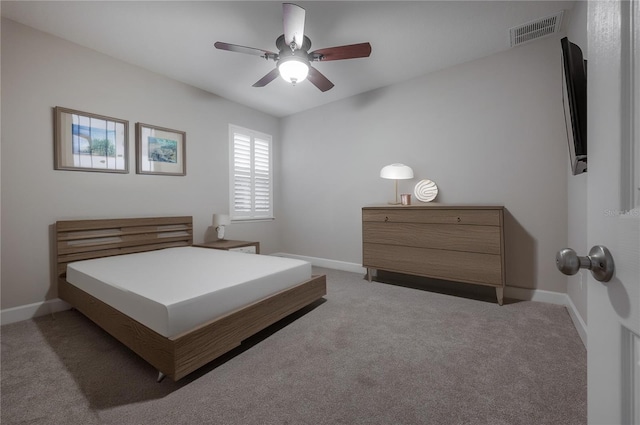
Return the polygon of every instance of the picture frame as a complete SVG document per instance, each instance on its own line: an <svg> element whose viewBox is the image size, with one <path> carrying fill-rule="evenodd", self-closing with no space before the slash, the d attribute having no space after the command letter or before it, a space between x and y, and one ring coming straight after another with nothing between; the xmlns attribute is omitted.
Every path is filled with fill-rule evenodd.
<svg viewBox="0 0 640 425"><path fill-rule="evenodd" d="M186 132L137 122L136 125L136 155L137 159L136 168L136 172L139 174L186 176Z"/></svg>
<svg viewBox="0 0 640 425"><path fill-rule="evenodd" d="M54 110L54 170L85 171L119 173L129 173L128 157L129 147L128 140L129 132L128 121L102 115L56 106Z"/></svg>

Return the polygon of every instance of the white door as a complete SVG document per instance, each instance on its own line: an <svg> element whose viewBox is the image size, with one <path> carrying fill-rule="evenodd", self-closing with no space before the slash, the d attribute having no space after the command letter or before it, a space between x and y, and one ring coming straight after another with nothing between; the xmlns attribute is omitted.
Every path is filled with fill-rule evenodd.
<svg viewBox="0 0 640 425"><path fill-rule="evenodd" d="M589 273L588 290L588 424L640 424L640 155L640 76L640 38L639 34L640 8L639 0L617 1L590 1L588 7L588 114L587 239L589 246L603 245L610 249L615 265L614 279L606 283L597 282Z"/></svg>

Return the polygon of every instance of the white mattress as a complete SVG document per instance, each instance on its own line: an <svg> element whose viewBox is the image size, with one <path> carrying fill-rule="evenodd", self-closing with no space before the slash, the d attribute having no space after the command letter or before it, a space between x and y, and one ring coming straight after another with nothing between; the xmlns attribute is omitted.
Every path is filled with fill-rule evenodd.
<svg viewBox="0 0 640 425"><path fill-rule="evenodd" d="M209 320L214 319L270 295L303 282L311 278L311 264L300 260L263 255L257 255L195 247L180 247L155 251L102 258L71 263L67 265L67 281L166 337L173 337Z"/></svg>

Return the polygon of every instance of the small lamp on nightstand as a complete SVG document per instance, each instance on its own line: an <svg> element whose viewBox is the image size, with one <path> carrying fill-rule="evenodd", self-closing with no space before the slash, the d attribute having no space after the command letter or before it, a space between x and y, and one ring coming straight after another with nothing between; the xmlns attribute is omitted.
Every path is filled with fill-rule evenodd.
<svg viewBox="0 0 640 425"><path fill-rule="evenodd" d="M225 214L213 214L213 227L216 229L218 238L220 240L224 239L225 227L231 223L229 215Z"/></svg>
<svg viewBox="0 0 640 425"><path fill-rule="evenodd" d="M412 179L414 176L413 170L408 166L399 163L396 163L383 167L380 173L380 177L382 178L395 180L395 203L389 203L393 205L397 205L401 202L398 201L398 179Z"/></svg>

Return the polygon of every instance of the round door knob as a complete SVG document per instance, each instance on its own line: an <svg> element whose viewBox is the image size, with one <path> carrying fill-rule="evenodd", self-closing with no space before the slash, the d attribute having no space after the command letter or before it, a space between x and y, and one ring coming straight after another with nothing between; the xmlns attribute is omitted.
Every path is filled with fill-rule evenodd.
<svg viewBox="0 0 640 425"><path fill-rule="evenodd" d="M614 271L614 264L613 259L608 249L603 246L597 245L591 248L588 256L584 257L578 256L574 250L570 248L566 248L559 251L556 255L556 266L561 272L567 275L573 275L577 273L580 268L590 269L595 279L602 282L608 282L613 277Z"/></svg>
<svg viewBox="0 0 640 425"><path fill-rule="evenodd" d="M574 275L578 272L580 268L590 268L590 260L586 257L579 257L573 249L569 248L564 248L556 253L556 265L559 270L563 273L567 275Z"/></svg>

